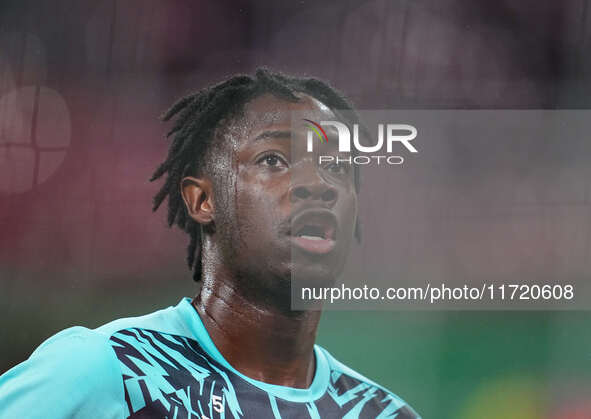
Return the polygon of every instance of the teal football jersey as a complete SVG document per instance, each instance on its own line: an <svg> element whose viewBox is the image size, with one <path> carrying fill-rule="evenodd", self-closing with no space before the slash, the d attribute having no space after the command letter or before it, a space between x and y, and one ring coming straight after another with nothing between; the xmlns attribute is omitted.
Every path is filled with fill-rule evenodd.
<svg viewBox="0 0 591 419"><path fill-rule="evenodd" d="M141 317L119 319L93 330L81 327L69 328L51 337L36 349L30 358L0 376L0 419L27 418L165 418L174 419L261 418L385 418L408 419L419 417L403 400L337 361L322 347L315 345L316 370L312 385L306 389L292 388L264 383L245 376L231 366L216 348L189 299L184 297L179 304Z"/></svg>

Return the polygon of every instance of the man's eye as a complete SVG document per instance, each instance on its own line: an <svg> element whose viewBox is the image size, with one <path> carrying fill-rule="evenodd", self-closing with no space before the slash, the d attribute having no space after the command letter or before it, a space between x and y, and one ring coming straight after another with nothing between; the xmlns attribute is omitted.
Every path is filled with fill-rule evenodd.
<svg viewBox="0 0 591 419"><path fill-rule="evenodd" d="M268 155L270 156L266 156L264 160L267 165L271 166L275 166L279 163L279 159L277 156L273 155Z"/></svg>
<svg viewBox="0 0 591 419"><path fill-rule="evenodd" d="M260 158L257 162L257 164L262 164L266 166L273 167L287 166L283 158L276 154L269 154Z"/></svg>
<svg viewBox="0 0 591 419"><path fill-rule="evenodd" d="M344 164L334 163L332 163L325 166L325 170L326 170L334 174L344 174L348 173L349 169L349 167Z"/></svg>

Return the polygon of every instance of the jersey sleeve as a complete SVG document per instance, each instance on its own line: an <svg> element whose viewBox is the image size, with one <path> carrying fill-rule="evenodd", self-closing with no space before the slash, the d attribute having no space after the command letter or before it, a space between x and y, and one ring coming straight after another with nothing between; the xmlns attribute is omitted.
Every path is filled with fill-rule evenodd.
<svg viewBox="0 0 591 419"><path fill-rule="evenodd" d="M93 418L118 419L124 417L124 396L122 376L114 353L103 335L82 327L74 327L61 332L46 341L25 361L0 376L0 419L29 418Z"/></svg>

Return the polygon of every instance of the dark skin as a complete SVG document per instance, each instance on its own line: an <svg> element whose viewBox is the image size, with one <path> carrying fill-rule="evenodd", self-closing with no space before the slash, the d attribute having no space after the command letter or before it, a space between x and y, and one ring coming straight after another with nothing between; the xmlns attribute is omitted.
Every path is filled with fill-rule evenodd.
<svg viewBox="0 0 591 419"><path fill-rule="evenodd" d="M333 280L343 269L352 239L357 212L357 198L351 168L328 164L319 167L317 155L305 151L305 129L292 131L290 111L307 111L317 120L335 119L334 113L313 97L301 94L299 102L290 102L265 93L245 105L243 114L221 123L217 134L222 140L208 160L215 163L203 175L183 178L182 193L190 217L204 228L202 246L203 286L193 303L218 350L233 367L248 377L268 383L297 388L308 388L312 382L315 371L314 344L321 311L290 311L290 287L292 275L319 280ZM298 236L295 231L308 223L317 224L327 238L323 240ZM324 155L337 152L333 144L318 145Z"/></svg>

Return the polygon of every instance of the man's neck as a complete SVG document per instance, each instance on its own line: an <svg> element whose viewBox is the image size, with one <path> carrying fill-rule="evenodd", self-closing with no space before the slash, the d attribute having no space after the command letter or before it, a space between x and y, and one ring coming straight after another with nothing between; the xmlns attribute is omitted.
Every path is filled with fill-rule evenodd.
<svg viewBox="0 0 591 419"><path fill-rule="evenodd" d="M199 295L192 301L217 349L232 366L243 374L253 379L267 383L297 388L308 388L313 380L315 371L314 344L320 315L319 311L302 312L294 316L244 297L229 280L225 280L222 274L212 281L206 280Z"/></svg>

